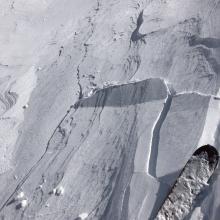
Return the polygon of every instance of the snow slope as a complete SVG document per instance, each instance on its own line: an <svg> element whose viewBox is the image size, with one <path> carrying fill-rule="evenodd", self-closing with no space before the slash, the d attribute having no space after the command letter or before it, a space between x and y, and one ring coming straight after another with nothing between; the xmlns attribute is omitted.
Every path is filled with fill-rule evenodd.
<svg viewBox="0 0 220 220"><path fill-rule="evenodd" d="M84 0L40 0L1 0L0 5L0 166L0 217L7 219L77 219L80 214L88 213L87 219L126 220L154 218L158 210L180 171L195 149L204 144L212 144L220 150L219 102L220 30L219 26L220 12L220 3L215 0L153 0L98 0L94 1ZM218 219L220 203L219 194L219 175L217 170L209 186L188 218ZM16 199L19 192L24 192L26 206L22 207ZM57 196L52 191L58 187L64 189L63 195Z"/></svg>

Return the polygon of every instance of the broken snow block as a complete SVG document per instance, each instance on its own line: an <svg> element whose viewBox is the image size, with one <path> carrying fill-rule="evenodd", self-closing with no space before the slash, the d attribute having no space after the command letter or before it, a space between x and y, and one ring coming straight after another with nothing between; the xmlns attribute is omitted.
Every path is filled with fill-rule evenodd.
<svg viewBox="0 0 220 220"><path fill-rule="evenodd" d="M22 200L20 199L24 198L24 192L20 192L17 196L16 199L18 200Z"/></svg>
<svg viewBox="0 0 220 220"><path fill-rule="evenodd" d="M41 71L42 69L42 67L38 67L37 70L37 71Z"/></svg>
<svg viewBox="0 0 220 220"><path fill-rule="evenodd" d="M23 109L26 109L30 106L27 104L23 106Z"/></svg>
<svg viewBox="0 0 220 220"><path fill-rule="evenodd" d="M55 195L59 196L64 194L64 188L61 186L57 188L56 191Z"/></svg>
<svg viewBox="0 0 220 220"><path fill-rule="evenodd" d="M25 208L28 204L28 203L27 199L24 199L20 201L20 203L16 206L16 210L17 209Z"/></svg>
<svg viewBox="0 0 220 220"><path fill-rule="evenodd" d="M81 220L85 220L88 216L88 213L81 213L78 217L77 219Z"/></svg>
<svg viewBox="0 0 220 220"><path fill-rule="evenodd" d="M50 193L50 194L54 194L55 196L56 192L56 188L54 188Z"/></svg>
<svg viewBox="0 0 220 220"><path fill-rule="evenodd" d="M55 188L49 193L51 194L55 194L53 195L59 196L64 194L64 188L61 186L57 187L59 188Z"/></svg>
<svg viewBox="0 0 220 220"><path fill-rule="evenodd" d="M25 199L21 201L21 207L24 208L26 207L28 203L27 199Z"/></svg>

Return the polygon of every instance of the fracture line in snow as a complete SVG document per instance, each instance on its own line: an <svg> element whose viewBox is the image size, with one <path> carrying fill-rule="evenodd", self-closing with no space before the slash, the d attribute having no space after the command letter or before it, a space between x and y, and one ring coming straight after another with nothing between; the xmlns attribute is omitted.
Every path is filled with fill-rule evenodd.
<svg viewBox="0 0 220 220"><path fill-rule="evenodd" d="M158 148L160 139L160 130L167 115L170 109L170 108L172 101L172 94L167 84L165 82L165 84L167 88L167 97L165 101L164 106L155 123L153 128L151 138L152 136L149 152L147 161L147 172L150 176L155 177L156 177L156 168L158 152Z"/></svg>
<svg viewBox="0 0 220 220"><path fill-rule="evenodd" d="M197 91L183 91L181 92L175 93L175 97L176 96L187 94L196 94L207 97L211 96L211 94L208 94ZM215 97L218 98L218 96Z"/></svg>
<svg viewBox="0 0 220 220"><path fill-rule="evenodd" d="M171 104L173 95L177 96L185 94L198 94L198 95L210 97L211 95L206 94L195 91L185 91L178 93L173 92L175 91L171 91L167 84L167 83L164 84L168 87L167 88L168 95L165 102L164 107L157 119L153 127L151 143L147 161L147 174L151 176L156 178L156 168L158 149L159 142L160 136L160 130L163 123L169 111ZM203 134L198 146L201 146L208 143L213 145L214 141L214 135L217 128L218 124L220 121L220 103L218 108L217 105L216 101L220 95L220 91L217 96L213 96L213 98L210 102L209 109L207 115L207 117L204 129ZM213 115L215 119L213 121ZM212 131L214 132L210 132L210 128Z"/></svg>

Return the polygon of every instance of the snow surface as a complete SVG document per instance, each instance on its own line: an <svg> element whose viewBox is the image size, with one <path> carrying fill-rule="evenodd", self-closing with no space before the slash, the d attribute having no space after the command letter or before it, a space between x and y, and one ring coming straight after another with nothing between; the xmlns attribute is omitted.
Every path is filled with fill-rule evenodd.
<svg viewBox="0 0 220 220"><path fill-rule="evenodd" d="M220 150L219 96L220 48L220 3L215 0L125 0L62 0L0 0L0 7L0 194L0 217L4 219L77 219L80 213L88 213L88 220L137 220L151 219L155 216L180 172L194 151L203 144L212 144ZM188 218L199 218L213 220L218 220L220 209L220 178L218 169L201 199ZM24 209L17 209L16 198L19 192L23 192L28 203ZM51 191L62 185L65 189L63 196L55 196Z"/></svg>

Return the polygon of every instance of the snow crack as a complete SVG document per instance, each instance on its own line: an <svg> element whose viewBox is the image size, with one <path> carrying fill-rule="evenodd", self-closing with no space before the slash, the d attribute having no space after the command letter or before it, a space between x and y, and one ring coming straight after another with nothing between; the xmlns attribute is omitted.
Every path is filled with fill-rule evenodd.
<svg viewBox="0 0 220 220"><path fill-rule="evenodd" d="M153 129L149 156L148 173L152 176L156 178L156 169L158 152L158 148L160 140L160 131L164 121L165 121L166 118L171 106L173 94L172 93L168 87L167 85L167 89L168 93L167 98L164 104L164 106L157 120Z"/></svg>

